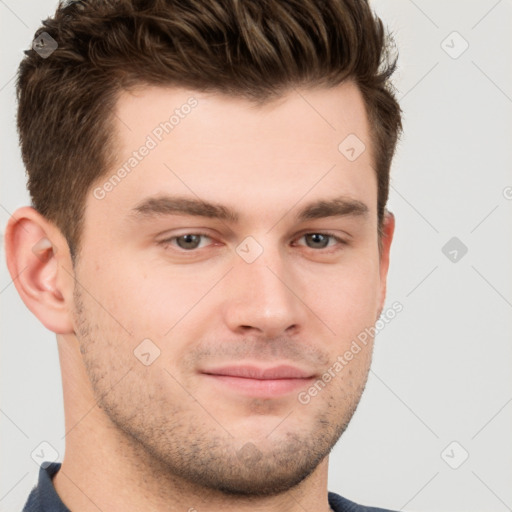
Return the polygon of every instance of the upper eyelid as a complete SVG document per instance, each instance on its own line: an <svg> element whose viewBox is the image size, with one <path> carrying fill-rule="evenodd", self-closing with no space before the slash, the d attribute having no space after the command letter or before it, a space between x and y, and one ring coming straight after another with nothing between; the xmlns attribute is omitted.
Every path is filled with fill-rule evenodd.
<svg viewBox="0 0 512 512"><path fill-rule="evenodd" d="M318 231L317 232L313 231L314 232L307 232L300 235L295 238L294 239L294 240L298 240L309 234L320 234L326 236L327 236L333 239L337 242L341 244L348 244L348 241L346 240L342 237L338 235L333 234L333 233Z"/></svg>
<svg viewBox="0 0 512 512"><path fill-rule="evenodd" d="M337 243L345 244L349 243L344 238L331 232L318 230L319 231L305 231L297 235L293 238L292 242L295 242L300 239L307 235L314 234L319 234L330 237L332 239L336 240ZM183 233L167 237L157 243L164 245L172 243L177 239L183 236L190 235L196 235L208 238L215 241L214 237L206 233L198 231L196 232L192 231L188 231Z"/></svg>
<svg viewBox="0 0 512 512"><path fill-rule="evenodd" d="M307 231L299 232L300 233L295 236L295 238L299 238L307 235L314 234L320 234L326 236L328 236L341 239L342 235L333 232L328 230L305 230ZM349 237L348 233L346 237Z"/></svg>

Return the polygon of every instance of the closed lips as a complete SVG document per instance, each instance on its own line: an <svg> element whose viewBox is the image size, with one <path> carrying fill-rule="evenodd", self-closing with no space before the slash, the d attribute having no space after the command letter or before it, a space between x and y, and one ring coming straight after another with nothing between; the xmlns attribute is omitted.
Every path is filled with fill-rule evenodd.
<svg viewBox="0 0 512 512"><path fill-rule="evenodd" d="M262 380L296 379L308 379L314 376L311 372L307 372L296 367L285 365L276 366L267 368L263 368L247 365L243 365L239 366L229 366L205 370L202 373L215 376L224 376Z"/></svg>

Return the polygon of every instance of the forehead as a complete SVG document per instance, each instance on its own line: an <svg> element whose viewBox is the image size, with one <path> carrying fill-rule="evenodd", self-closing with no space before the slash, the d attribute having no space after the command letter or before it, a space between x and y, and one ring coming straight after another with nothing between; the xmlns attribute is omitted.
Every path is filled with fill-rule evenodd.
<svg viewBox="0 0 512 512"><path fill-rule="evenodd" d="M129 149L138 146L141 134L148 135L157 142L166 144L179 143L184 151L190 144L196 149L198 143L205 144L225 143L228 138L233 144L241 144L248 148L272 144L279 147L283 153L290 144L301 141L307 145L318 144L318 138L323 139L325 147L335 147L343 136L352 133L363 139L367 138L368 123L362 96L357 86L351 81L332 88L292 89L276 99L260 105L243 98L216 93L208 93L172 87L167 88L146 86L122 92L117 101L115 129L119 141ZM191 131L196 136L190 137ZM296 152L301 149L295 146Z"/></svg>
<svg viewBox="0 0 512 512"><path fill-rule="evenodd" d="M376 183L366 111L360 91L353 83L348 82L332 88L292 89L276 100L263 105L257 105L245 99L178 88L144 87L122 93L118 99L114 122L115 128L116 164L94 185L93 190L101 189L101 193L88 198L91 208L97 208L113 216L126 215L142 198L162 194L194 197L223 204L237 211L244 210L275 215L276 209L270 205L289 208L291 203L323 196L345 195L369 203L370 209L375 209Z"/></svg>

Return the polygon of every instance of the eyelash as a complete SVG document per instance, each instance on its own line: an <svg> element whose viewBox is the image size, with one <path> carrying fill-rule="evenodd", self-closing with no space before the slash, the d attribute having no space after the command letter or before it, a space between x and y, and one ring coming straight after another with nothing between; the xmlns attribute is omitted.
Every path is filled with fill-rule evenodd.
<svg viewBox="0 0 512 512"><path fill-rule="evenodd" d="M171 245L179 252L186 253L193 253L198 251L204 247L201 247L187 250L179 247L173 244L177 239L187 235L193 235L202 237L212 239L208 234L199 232L189 232L170 237L159 242L159 245L161 245L165 248ZM336 241L339 246L346 246L350 244L347 241L332 233L323 231L313 231L301 234L296 240L300 240L308 235L312 235L316 234L328 237L332 240ZM342 248L340 247L334 247L328 244L325 248L312 248L301 244L303 246L316 252L333 253Z"/></svg>

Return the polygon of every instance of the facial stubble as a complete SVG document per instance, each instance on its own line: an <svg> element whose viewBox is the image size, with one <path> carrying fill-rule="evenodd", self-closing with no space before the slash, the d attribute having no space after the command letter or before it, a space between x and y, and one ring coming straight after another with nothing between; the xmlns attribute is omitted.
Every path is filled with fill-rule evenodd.
<svg viewBox="0 0 512 512"><path fill-rule="evenodd" d="M244 438L244 432L232 435L230 425L225 425L197 399L174 382L170 394L167 380L177 379L160 367L151 371L134 360L130 347L133 340L81 292L78 282L74 289L76 334L85 367L97 404L117 431L123 459L129 461L142 473L164 483L173 482L219 492L229 496L263 497L276 495L291 490L310 476L330 452L348 425L357 407L365 386L369 369L369 362L364 375L351 384L349 393L334 387L332 382L315 400L315 404L321 400L321 408L295 403L283 415L284 420L276 430L259 439ZM307 425L289 422L285 417L293 418L294 412L302 413L304 407L310 408L312 416ZM287 430L287 423L295 426Z"/></svg>

